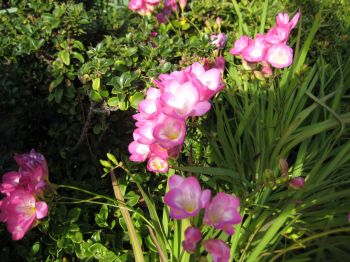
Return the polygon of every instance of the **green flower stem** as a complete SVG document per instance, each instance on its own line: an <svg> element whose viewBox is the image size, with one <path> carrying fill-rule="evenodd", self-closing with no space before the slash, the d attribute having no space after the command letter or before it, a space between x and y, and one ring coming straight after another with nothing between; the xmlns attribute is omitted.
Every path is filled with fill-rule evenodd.
<svg viewBox="0 0 350 262"><path fill-rule="evenodd" d="M111 204L103 202L95 201L92 199L99 199L96 197L88 199L81 199L69 197L61 196L61 198L69 199L70 200L74 200L69 202L68 201L64 202L63 201L57 202L55 203L69 204L73 204L86 203L95 204L104 205L108 206L122 209L122 208L135 213L146 223L153 229L154 229L154 227L152 223L144 216L139 212L125 205L123 206L115 204ZM118 201L115 201L115 203L118 203Z"/></svg>
<svg viewBox="0 0 350 262"><path fill-rule="evenodd" d="M126 208L120 208L121 212L124 219L130 235L130 241L134 252L135 260L137 262L143 262L144 260L143 254L139 240L134 226L133 225L132 220L128 211ZM112 169L110 172L112 181L112 185L116 199L120 201L122 206L126 207L124 199L114 172Z"/></svg>

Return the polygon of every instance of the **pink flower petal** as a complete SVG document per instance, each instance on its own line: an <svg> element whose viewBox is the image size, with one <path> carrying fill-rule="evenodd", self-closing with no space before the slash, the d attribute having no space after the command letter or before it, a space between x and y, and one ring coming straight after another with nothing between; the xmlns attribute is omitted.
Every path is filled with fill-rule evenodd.
<svg viewBox="0 0 350 262"><path fill-rule="evenodd" d="M37 219L41 219L47 216L48 212L48 207L47 203L43 201L38 201L40 202L36 202L36 217Z"/></svg>
<svg viewBox="0 0 350 262"><path fill-rule="evenodd" d="M230 54L235 55L240 55L245 48L250 45L252 41L249 37L245 36L241 36L238 40L235 41L234 46L230 51Z"/></svg>
<svg viewBox="0 0 350 262"><path fill-rule="evenodd" d="M164 159L158 156L154 156L150 158L147 165L147 170L152 171L150 172L165 173L168 171L168 162Z"/></svg>
<svg viewBox="0 0 350 262"><path fill-rule="evenodd" d="M283 68L291 65L293 61L293 49L288 46L284 44L275 44L277 45L273 45L269 48L265 57L265 60L274 67L279 68Z"/></svg>

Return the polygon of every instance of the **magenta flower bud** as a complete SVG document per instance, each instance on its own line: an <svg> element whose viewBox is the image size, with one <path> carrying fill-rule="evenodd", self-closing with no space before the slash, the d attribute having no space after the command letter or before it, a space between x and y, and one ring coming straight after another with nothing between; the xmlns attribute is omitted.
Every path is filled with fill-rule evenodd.
<svg viewBox="0 0 350 262"><path fill-rule="evenodd" d="M297 178L293 178L290 182L290 184L293 188L298 189L302 188L304 185L305 181L303 177L295 177Z"/></svg>
<svg viewBox="0 0 350 262"><path fill-rule="evenodd" d="M201 232L198 228L192 227L188 227L185 231L185 239L182 243L183 247L184 250L190 253L192 253L195 251L196 251L198 243L202 238L202 236Z"/></svg>
<svg viewBox="0 0 350 262"><path fill-rule="evenodd" d="M18 165L21 172L24 171L31 171L37 167L38 166L43 166L44 170L44 171L48 173L47 169L47 163L45 158L42 154L38 153L33 149L28 153L22 154L15 154L14 158Z"/></svg>
<svg viewBox="0 0 350 262"><path fill-rule="evenodd" d="M170 217L176 219L181 219L189 217L193 217L197 215L201 209L206 207L210 199L211 194L210 190L206 190L202 191L199 183L196 177L192 177L184 178L178 175L174 175L169 178L169 191L165 194L164 199L165 204L170 207Z"/></svg>
<svg viewBox="0 0 350 262"><path fill-rule="evenodd" d="M222 230L226 233L230 235L234 235L234 230L233 225L240 223L242 219L240 215L237 210L239 207L240 202L238 198L234 196L221 192L214 197L206 208L204 216L204 221L207 225L211 225L217 229Z"/></svg>
<svg viewBox="0 0 350 262"><path fill-rule="evenodd" d="M168 8L176 12L178 8L177 7L177 1L175 0L164 0L164 4L165 8Z"/></svg>
<svg viewBox="0 0 350 262"><path fill-rule="evenodd" d="M350 211L348 214L348 220L350 223Z"/></svg>
<svg viewBox="0 0 350 262"><path fill-rule="evenodd" d="M220 240L209 239L204 243L204 247L205 249L212 257L213 262L228 262L230 258L230 249L229 247L224 241Z"/></svg>
<svg viewBox="0 0 350 262"><path fill-rule="evenodd" d="M37 219L41 219L47 216L48 211L48 207L46 203L42 201L36 201L35 197L29 192L22 189L17 189L11 193L11 194L0 201L0 221L5 222L7 226L8 231L12 234L12 239L17 240L21 239L29 229L35 226Z"/></svg>

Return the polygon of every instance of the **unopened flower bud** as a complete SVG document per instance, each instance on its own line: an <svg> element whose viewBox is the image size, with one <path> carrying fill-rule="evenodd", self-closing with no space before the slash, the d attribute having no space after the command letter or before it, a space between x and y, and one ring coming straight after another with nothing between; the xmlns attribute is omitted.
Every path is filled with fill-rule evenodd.
<svg viewBox="0 0 350 262"><path fill-rule="evenodd" d="M279 160L279 168L283 176L287 176L288 174L288 163L286 159L283 158Z"/></svg>
<svg viewBox="0 0 350 262"><path fill-rule="evenodd" d="M216 24L220 27L222 23L222 19L219 17L217 17L216 20Z"/></svg>
<svg viewBox="0 0 350 262"><path fill-rule="evenodd" d="M181 10L185 10L184 9L187 3L187 0L179 0L179 3Z"/></svg>
<svg viewBox="0 0 350 262"><path fill-rule="evenodd" d="M290 185L295 189L299 189L303 187L305 182L304 178L302 177L295 177L297 178L293 178L290 182Z"/></svg>

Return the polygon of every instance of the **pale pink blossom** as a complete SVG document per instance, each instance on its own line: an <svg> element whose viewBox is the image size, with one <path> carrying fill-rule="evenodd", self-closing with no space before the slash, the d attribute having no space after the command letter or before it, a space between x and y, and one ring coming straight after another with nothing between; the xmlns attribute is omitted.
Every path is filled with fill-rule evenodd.
<svg viewBox="0 0 350 262"><path fill-rule="evenodd" d="M154 157L150 157L148 162L147 167L148 171L160 173L166 173L168 170L168 163L166 160L161 157L157 156L152 156Z"/></svg>
<svg viewBox="0 0 350 262"><path fill-rule="evenodd" d="M278 68L283 68L291 65L293 61L293 49L286 45L281 43L281 44L272 45L268 50L266 55L265 57L265 61L272 65L273 67Z"/></svg>
<svg viewBox="0 0 350 262"><path fill-rule="evenodd" d="M258 34L254 40L245 48L242 51L242 55L243 59L249 62L259 62L263 61L266 53L268 49L268 45L265 41L265 39L264 35Z"/></svg>
<svg viewBox="0 0 350 262"><path fill-rule="evenodd" d="M155 7L156 6L158 5L160 1L158 0L130 0L128 4L128 9L136 12L140 14L141 15L150 15L153 11Z"/></svg>
<svg viewBox="0 0 350 262"><path fill-rule="evenodd" d="M29 192L21 189L17 189L8 196L3 199L0 203L0 221L6 223L8 231L12 234L12 240L18 240L22 238L28 230L34 226L36 221L43 218L47 215L48 211L48 207L46 203L42 201L36 201L35 197Z"/></svg>
<svg viewBox="0 0 350 262"><path fill-rule="evenodd" d="M200 229L193 227L188 227L185 231L185 239L182 243L183 249L188 252L191 253L195 252L197 248L198 244L201 240L202 239L202 235Z"/></svg>
<svg viewBox="0 0 350 262"><path fill-rule="evenodd" d="M228 262L230 258L230 249L229 247L224 241L220 240L208 239L210 240L205 241L204 246L205 249L212 257L213 262Z"/></svg>
<svg viewBox="0 0 350 262"><path fill-rule="evenodd" d="M162 113L157 116L157 123L154 128L153 132L153 136L157 139L158 143L165 148L170 148L174 146L181 145L185 139L186 129L185 120L163 114Z"/></svg>
<svg viewBox="0 0 350 262"><path fill-rule="evenodd" d="M197 179L193 177L184 178L178 175L174 175L169 178L169 191L165 194L164 199L165 204L170 207L170 217L176 219L181 219L196 216L202 208L205 208L208 204L211 194L210 190L206 190L202 191L199 183Z"/></svg>
<svg viewBox="0 0 350 262"><path fill-rule="evenodd" d="M214 226L217 229L223 230L226 233L230 235L234 234L234 230L233 225L240 223L242 219L237 209L239 208L239 200L237 197L227 194L223 192L220 192L212 199L207 207L206 206L204 217L204 222L208 225Z"/></svg>
<svg viewBox="0 0 350 262"><path fill-rule="evenodd" d="M128 149L131 155L130 158L131 161L138 162L142 162L146 160L150 152L150 150L149 146L134 141L129 144Z"/></svg>
<svg viewBox="0 0 350 262"><path fill-rule="evenodd" d="M197 88L190 82L188 82L181 84L176 81L171 81L165 88L161 96L161 100L165 103L164 104L173 109L176 114L181 117L187 117L193 110L199 102L199 96Z"/></svg>
<svg viewBox="0 0 350 262"><path fill-rule="evenodd" d="M235 55L241 55L242 51L251 44L253 40L246 36L242 36L237 40L235 41L234 46L230 51L230 54Z"/></svg>

